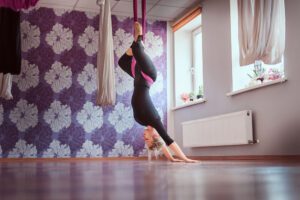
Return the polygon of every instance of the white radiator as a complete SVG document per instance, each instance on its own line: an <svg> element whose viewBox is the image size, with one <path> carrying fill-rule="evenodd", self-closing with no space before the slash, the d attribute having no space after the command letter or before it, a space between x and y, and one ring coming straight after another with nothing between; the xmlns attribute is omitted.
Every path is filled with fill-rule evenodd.
<svg viewBox="0 0 300 200"><path fill-rule="evenodd" d="M182 123L183 131L183 147L201 147L214 146L235 145L248 144L255 143L253 138L252 117L252 111L248 110L243 111L221 115L197 120L189 121Z"/></svg>

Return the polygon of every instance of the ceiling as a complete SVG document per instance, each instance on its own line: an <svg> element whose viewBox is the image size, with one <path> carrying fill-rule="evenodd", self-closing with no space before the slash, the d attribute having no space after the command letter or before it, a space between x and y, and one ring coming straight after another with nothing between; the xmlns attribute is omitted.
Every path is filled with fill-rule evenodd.
<svg viewBox="0 0 300 200"><path fill-rule="evenodd" d="M156 19L168 21L173 21L180 17L184 13L191 9L194 5L200 5L200 0L146 0L147 4L146 6L147 12L147 17L150 19ZM55 8L72 9L76 10L83 11L99 12L99 7L96 3L97 0L39 0L38 6L43 7ZM111 7L113 15L126 16L133 16L133 4L132 0L110 0ZM139 6L139 17L141 12L141 0L138 0Z"/></svg>

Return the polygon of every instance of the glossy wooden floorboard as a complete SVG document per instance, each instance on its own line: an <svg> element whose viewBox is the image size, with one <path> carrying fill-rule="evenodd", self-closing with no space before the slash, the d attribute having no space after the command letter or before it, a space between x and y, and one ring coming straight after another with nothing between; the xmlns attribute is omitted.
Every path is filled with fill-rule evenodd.
<svg viewBox="0 0 300 200"><path fill-rule="evenodd" d="M150 163L144 160L132 160L88 161L55 162L0 162L0 200L72 200L92 200L94 199L113 200L117 199L124 200L130 199L141 200L151 199L156 200L187 200L192 199L209 200L300 200L300 163L294 162L287 163L275 162L235 161L205 161L199 164L172 163L165 161L154 161Z"/></svg>

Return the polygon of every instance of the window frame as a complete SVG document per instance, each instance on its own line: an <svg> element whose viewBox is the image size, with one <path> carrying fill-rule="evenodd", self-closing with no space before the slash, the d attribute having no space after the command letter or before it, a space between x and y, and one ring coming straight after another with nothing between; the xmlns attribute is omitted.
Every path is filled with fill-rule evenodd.
<svg viewBox="0 0 300 200"><path fill-rule="evenodd" d="M192 34L192 64L191 68L192 82L192 89L195 93L196 91L196 77L195 72L196 66L195 62L196 64L196 57L198 57L194 54L196 54L196 41L195 43L196 37L197 35L202 34L202 25L200 25L200 26L194 29L191 34ZM203 54L202 56L202 62L203 60ZM202 47L203 46L199 47L202 48ZM202 67L203 69L203 66Z"/></svg>
<svg viewBox="0 0 300 200"><path fill-rule="evenodd" d="M283 75L281 78L273 80L268 80L256 85L250 85L250 81L248 86L242 86L239 84L237 84L237 76L240 72L239 68L241 68L241 67L239 63L239 54L240 56L238 33L238 13L237 0L230 0L230 22L231 50L231 76L232 74L231 83L231 91L226 94L227 96L231 96L249 91L259 88L267 86L285 82L287 80L286 75L284 56L283 57L282 63L283 67L283 72L282 70ZM242 66L242 68L254 68L255 64L256 63L253 63L246 66ZM261 63L259 64L262 66L266 69L265 65L262 61L256 60ZM277 64L273 65L276 66Z"/></svg>

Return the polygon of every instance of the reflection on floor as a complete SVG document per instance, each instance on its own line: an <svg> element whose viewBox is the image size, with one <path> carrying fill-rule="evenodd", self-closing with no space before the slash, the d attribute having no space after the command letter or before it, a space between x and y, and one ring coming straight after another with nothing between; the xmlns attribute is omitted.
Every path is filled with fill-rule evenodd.
<svg viewBox="0 0 300 200"><path fill-rule="evenodd" d="M125 200L129 199L144 200L148 199L163 200L188 200L193 199L208 200L282 200L299 199L300 193L300 163L259 162L251 161L204 161L198 164L171 163L163 160L149 162L144 160L113 160L109 161L97 160L83 160L85 161L21 162L0 162L0 199L3 200L61 200L66 199L75 200L79 199L84 200L102 199L107 200Z"/></svg>

